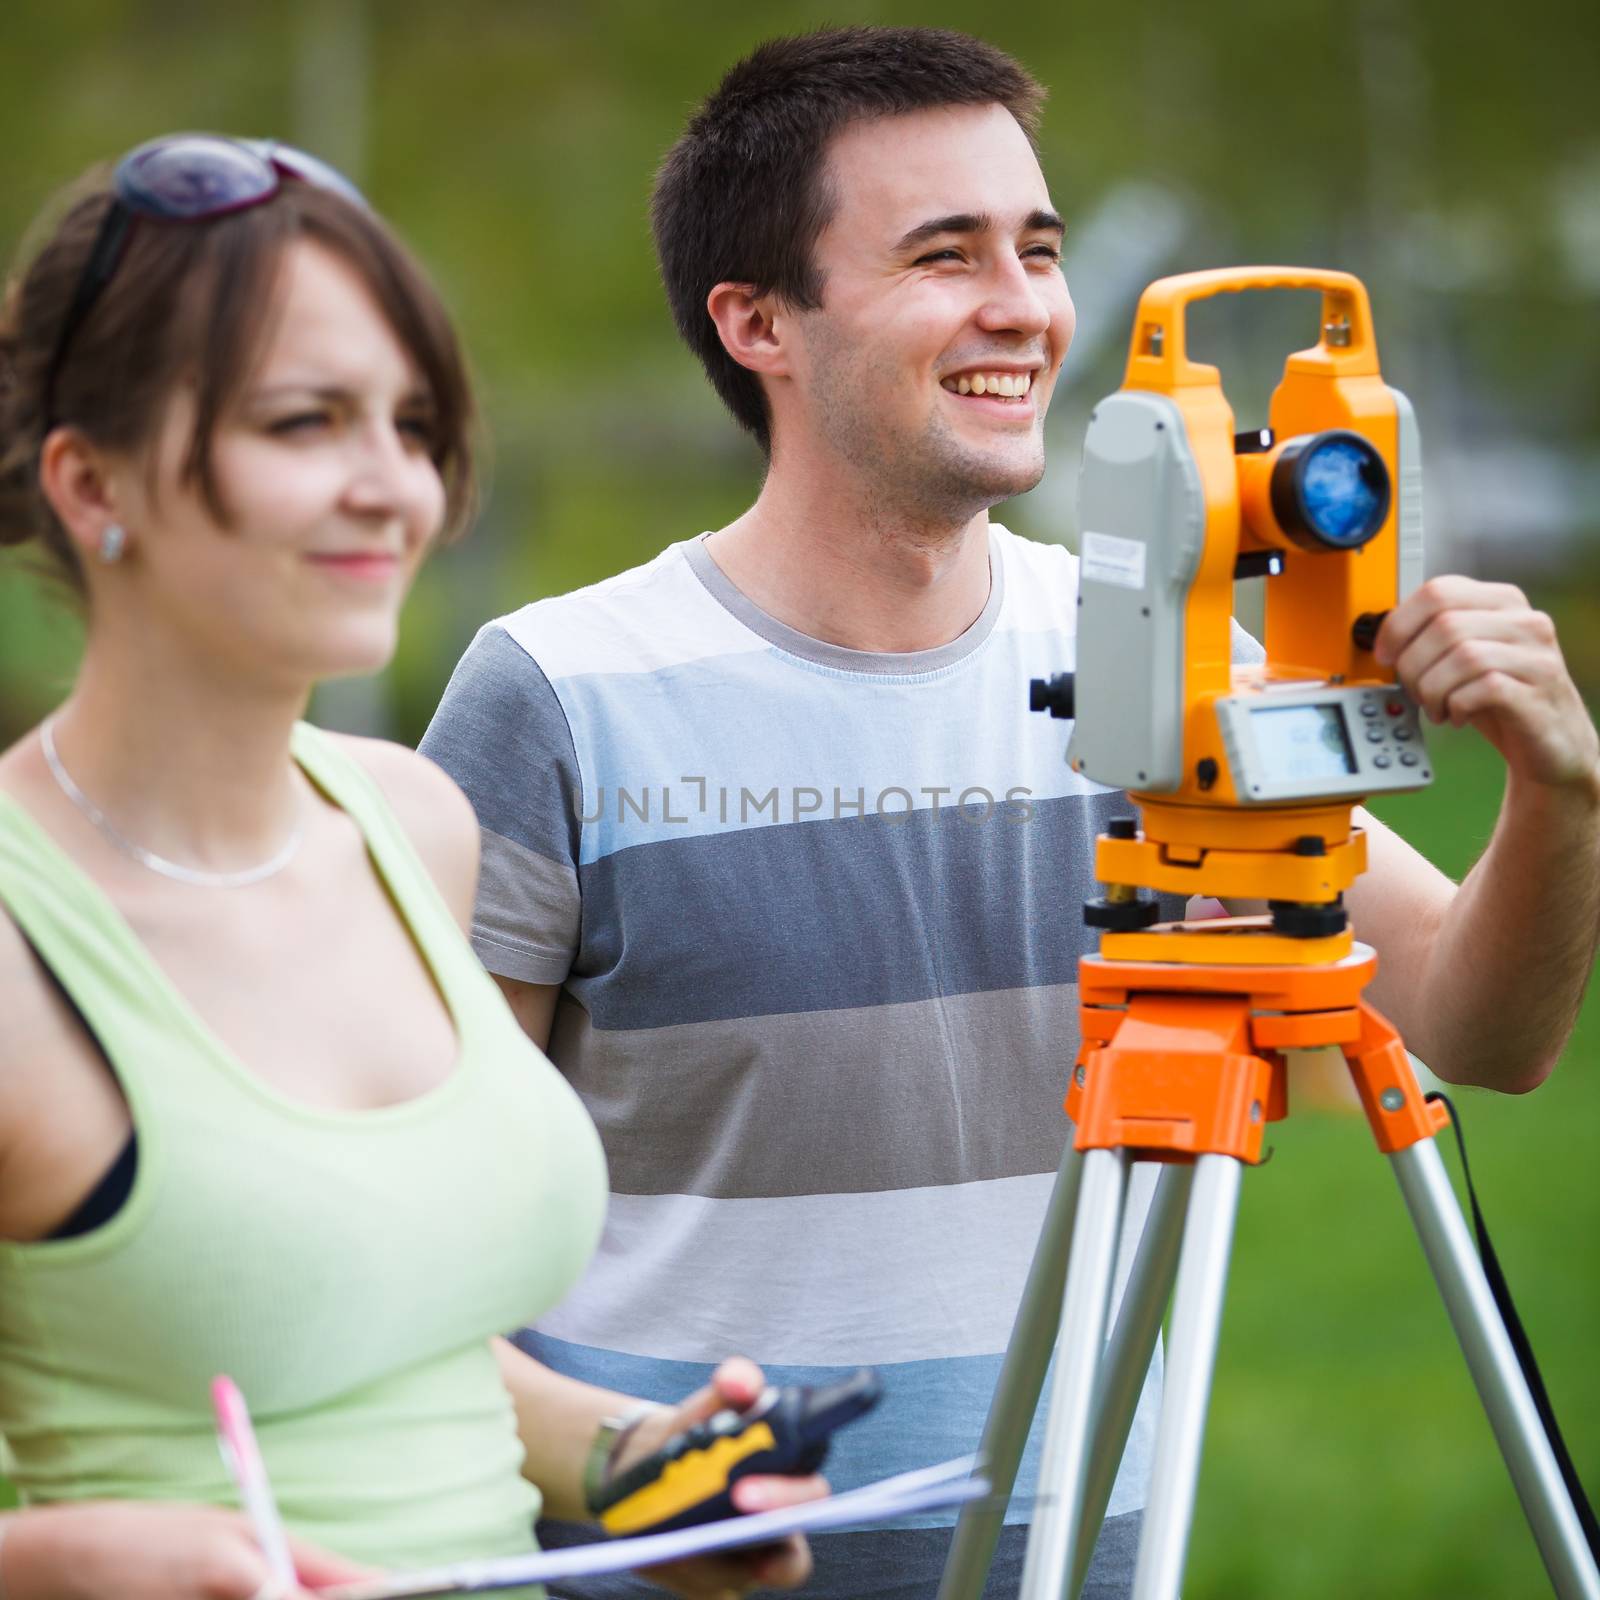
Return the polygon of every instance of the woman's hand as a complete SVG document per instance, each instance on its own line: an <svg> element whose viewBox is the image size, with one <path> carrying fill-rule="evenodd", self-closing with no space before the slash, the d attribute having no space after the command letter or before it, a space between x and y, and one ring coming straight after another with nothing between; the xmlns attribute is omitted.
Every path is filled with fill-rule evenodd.
<svg viewBox="0 0 1600 1600"><path fill-rule="evenodd" d="M276 1585L246 1518L239 1513L201 1505L110 1501L40 1507L9 1515L0 1554L0 1591L7 1600L304 1600L314 1589L372 1575L372 1570L290 1538L298 1582L292 1589Z"/></svg>
<svg viewBox="0 0 1600 1600"><path fill-rule="evenodd" d="M649 1569L650 1578L690 1600L732 1600L753 1588L798 1588L811 1573L811 1555L803 1537L792 1536L782 1542ZM732 1358L718 1367L710 1385L691 1395L678 1406L648 1417L633 1430L613 1469L622 1470L660 1449L670 1437L724 1409L745 1410L760 1396L765 1383L759 1367L745 1358ZM771 1510L823 1497L829 1492L826 1480L819 1476L764 1475L742 1478L732 1487L732 1499L739 1513Z"/></svg>

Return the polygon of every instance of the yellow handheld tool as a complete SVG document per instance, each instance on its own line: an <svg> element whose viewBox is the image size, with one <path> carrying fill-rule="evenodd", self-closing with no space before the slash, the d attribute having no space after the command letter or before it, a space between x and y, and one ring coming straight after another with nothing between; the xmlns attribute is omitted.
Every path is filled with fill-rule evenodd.
<svg viewBox="0 0 1600 1600"><path fill-rule="evenodd" d="M742 1477L758 1474L804 1474L817 1471L825 1460L832 1432L876 1406L883 1388L875 1371L863 1367L849 1378L828 1387L767 1388L747 1411L725 1410L671 1438L658 1452L620 1473L598 1493L594 1506L607 1533L617 1535L662 1532L735 1515L730 1488Z"/></svg>

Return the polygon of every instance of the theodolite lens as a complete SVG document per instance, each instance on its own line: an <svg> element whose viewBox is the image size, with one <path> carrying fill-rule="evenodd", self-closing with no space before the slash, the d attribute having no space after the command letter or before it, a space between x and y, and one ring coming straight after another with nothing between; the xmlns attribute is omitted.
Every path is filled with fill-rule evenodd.
<svg viewBox="0 0 1600 1600"><path fill-rule="evenodd" d="M1286 441L1273 468L1271 478L1271 508L1280 527L1295 543L1309 549L1348 551L1359 547L1377 535L1387 516L1391 494L1388 469L1378 450L1363 437L1347 430L1331 430Z"/></svg>

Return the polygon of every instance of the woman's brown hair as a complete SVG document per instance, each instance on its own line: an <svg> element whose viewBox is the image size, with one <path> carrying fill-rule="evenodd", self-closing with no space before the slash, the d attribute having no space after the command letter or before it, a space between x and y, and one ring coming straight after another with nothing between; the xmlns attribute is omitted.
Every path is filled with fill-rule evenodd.
<svg viewBox="0 0 1600 1600"><path fill-rule="evenodd" d="M150 446L176 385L187 379L194 383L195 421L182 470L223 525L228 513L212 465L215 426L249 378L271 326L270 308L286 248L297 239L311 240L342 258L361 278L420 372L432 405L431 455L446 488L445 537L457 536L471 520L475 499L472 459L473 402L466 368L448 315L431 283L403 245L375 214L332 191L290 178L269 202L205 221L135 220L114 274L50 374L61 328L112 198L104 181L70 205L59 223L8 285L0 312L0 546L40 541L79 593L84 588L74 548L40 492L38 463L45 436L56 425L72 425L103 450L134 455Z"/></svg>

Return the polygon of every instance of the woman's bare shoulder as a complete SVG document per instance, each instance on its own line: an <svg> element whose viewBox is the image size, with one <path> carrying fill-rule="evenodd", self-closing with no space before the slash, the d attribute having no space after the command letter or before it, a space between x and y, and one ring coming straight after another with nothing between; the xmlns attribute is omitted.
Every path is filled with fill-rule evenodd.
<svg viewBox="0 0 1600 1600"><path fill-rule="evenodd" d="M469 925L477 885L480 831L470 802L452 778L426 756L393 742L344 734L329 734L330 738L362 765L378 785L439 888L464 927Z"/></svg>
<svg viewBox="0 0 1600 1600"><path fill-rule="evenodd" d="M42 1078L58 1071L66 1058L82 1056L86 1047L82 1031L51 982L32 947L5 908L0 905L0 1147L22 1113L34 1100Z"/></svg>

